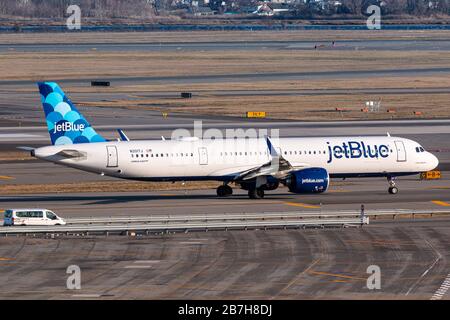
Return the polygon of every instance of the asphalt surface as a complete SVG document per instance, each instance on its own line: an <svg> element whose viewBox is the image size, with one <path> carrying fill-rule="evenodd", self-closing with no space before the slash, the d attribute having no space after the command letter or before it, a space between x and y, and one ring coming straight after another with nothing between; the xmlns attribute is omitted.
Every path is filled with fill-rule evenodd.
<svg viewBox="0 0 450 320"><path fill-rule="evenodd" d="M252 81L252 82L265 81L295 80L328 79L332 79L370 77L388 77L405 76L416 77L440 74L440 75L450 73L450 68L444 67L431 67L429 68L391 69L379 70L351 70L329 71L303 72L274 72L266 73L262 72L252 73L230 74L197 75L177 76L136 76L118 77L114 76L108 77L102 77L102 80L111 81L119 85L134 83L138 82L141 84L167 84L219 82ZM91 81L96 79L90 78L66 79L68 78L60 79L56 78L51 80L61 83L79 84ZM0 85L31 85L37 81L31 80L0 80Z"/></svg>
<svg viewBox="0 0 450 320"><path fill-rule="evenodd" d="M193 41L185 42L133 42L123 43L119 42L101 43L51 43L29 44L12 43L8 44L0 44L0 52L9 52L13 51L20 52L83 52L95 50L99 52L156 51L195 51L258 50L270 49L313 50L316 46L321 50L367 50L374 51L379 50L402 51L406 50L427 51L446 51L450 50L450 40L446 39L429 40L425 39L412 41L408 39L402 40L372 40L347 40L337 41L334 45L329 41L288 41L284 40L274 41L219 41L197 42Z"/></svg>
<svg viewBox="0 0 450 320"><path fill-rule="evenodd" d="M272 230L238 231L156 235L136 238L132 237L94 237L45 239L20 237L0 238L0 299L224 299L431 299L438 291L440 299L449 299L449 295L443 284L450 271L450 235L450 219L438 220L380 222L361 228L306 230ZM68 266L77 265L81 271L81 290L68 290L66 286ZM368 266L380 267L380 289L368 290Z"/></svg>
<svg viewBox="0 0 450 320"><path fill-rule="evenodd" d="M80 181L80 193L71 193L16 195L6 195L0 196L0 209L20 207L39 207L52 209L64 217L112 216L162 214L222 213L306 211L320 212L322 210L358 210L363 203L368 209L450 209L450 175L445 171L441 180L419 180L417 176L399 178L396 183L400 191L397 195L390 195L387 191L388 184L386 180L381 178L375 178L335 180L328 193L317 195L297 195L289 193L286 187L266 192L266 199L256 200L249 200L246 191L235 189L233 197L221 198L216 197L215 189L141 192L95 192L83 193L83 180ZM41 167L39 174L39 169L25 171L22 180L37 181L42 184L58 182L58 177L65 176L64 182L75 181L80 177L75 169L71 174L64 174L55 167L56 171L46 170ZM3 182L10 184L13 180ZM110 181L109 177L103 181Z"/></svg>

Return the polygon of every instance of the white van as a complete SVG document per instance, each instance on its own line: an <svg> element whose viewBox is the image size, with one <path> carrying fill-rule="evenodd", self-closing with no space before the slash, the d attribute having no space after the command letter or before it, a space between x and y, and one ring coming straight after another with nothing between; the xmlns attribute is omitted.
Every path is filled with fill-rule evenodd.
<svg viewBox="0 0 450 320"><path fill-rule="evenodd" d="M46 209L7 209L4 213L4 226L15 226L19 225L23 226L28 225L38 226L59 225L65 225L66 223L64 220L51 211Z"/></svg>

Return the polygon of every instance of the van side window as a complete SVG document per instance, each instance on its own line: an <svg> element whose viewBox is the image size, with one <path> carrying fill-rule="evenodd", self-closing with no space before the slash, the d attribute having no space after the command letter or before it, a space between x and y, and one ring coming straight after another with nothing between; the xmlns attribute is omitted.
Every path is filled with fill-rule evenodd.
<svg viewBox="0 0 450 320"><path fill-rule="evenodd" d="M42 218L43 216L43 212L41 211L21 211L16 213L16 216L22 218Z"/></svg>

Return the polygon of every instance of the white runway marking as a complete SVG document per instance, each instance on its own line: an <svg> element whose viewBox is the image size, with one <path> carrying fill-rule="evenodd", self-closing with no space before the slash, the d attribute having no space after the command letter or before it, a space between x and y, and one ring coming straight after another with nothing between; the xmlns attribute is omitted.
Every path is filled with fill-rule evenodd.
<svg viewBox="0 0 450 320"><path fill-rule="evenodd" d="M429 268L423 272L419 279L412 285L405 295L409 295L410 293L417 285L428 273L437 263L442 257L442 255L433 247L429 241L425 240L425 241L436 254L436 258Z"/></svg>
<svg viewBox="0 0 450 320"><path fill-rule="evenodd" d="M159 260L136 260L138 261L134 261L134 263L138 264L142 263L147 264L158 263L161 261Z"/></svg>
<svg viewBox="0 0 450 320"><path fill-rule="evenodd" d="M147 269L153 267L149 265L128 265L123 268L128 269Z"/></svg>
<svg viewBox="0 0 450 320"><path fill-rule="evenodd" d="M179 244L184 245L203 245L206 243L201 242L185 241L184 242L180 242Z"/></svg>
<svg viewBox="0 0 450 320"><path fill-rule="evenodd" d="M446 294L450 287L450 274L448 274L446 278L439 288L433 295L430 300L440 300Z"/></svg>
<svg viewBox="0 0 450 320"><path fill-rule="evenodd" d="M97 298L101 297L101 294L75 294L73 295L72 296L72 297L79 298Z"/></svg>

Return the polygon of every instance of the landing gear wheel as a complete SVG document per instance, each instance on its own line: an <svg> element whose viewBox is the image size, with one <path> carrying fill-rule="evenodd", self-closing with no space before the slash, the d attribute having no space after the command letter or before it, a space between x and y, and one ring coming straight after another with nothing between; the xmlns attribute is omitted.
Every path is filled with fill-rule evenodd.
<svg viewBox="0 0 450 320"><path fill-rule="evenodd" d="M256 192L259 198L264 198L264 190L262 189L257 189L257 190Z"/></svg>
<svg viewBox="0 0 450 320"><path fill-rule="evenodd" d="M256 190L257 189L249 189L248 191L248 195L250 199L257 199L258 197Z"/></svg>
<svg viewBox="0 0 450 320"><path fill-rule="evenodd" d="M398 192L398 188L396 187L389 187L388 192L391 194L397 194Z"/></svg>
<svg viewBox="0 0 450 320"><path fill-rule="evenodd" d="M389 194L397 194L398 192L398 188L396 186L394 179L394 177L388 177L389 188L388 189Z"/></svg>
<svg viewBox="0 0 450 320"><path fill-rule="evenodd" d="M248 191L248 195L250 199L257 199L264 198L264 190L260 189L251 189Z"/></svg>
<svg viewBox="0 0 450 320"><path fill-rule="evenodd" d="M232 195L233 191L231 187L227 185L222 185L218 187L216 191L218 197L224 197Z"/></svg>

